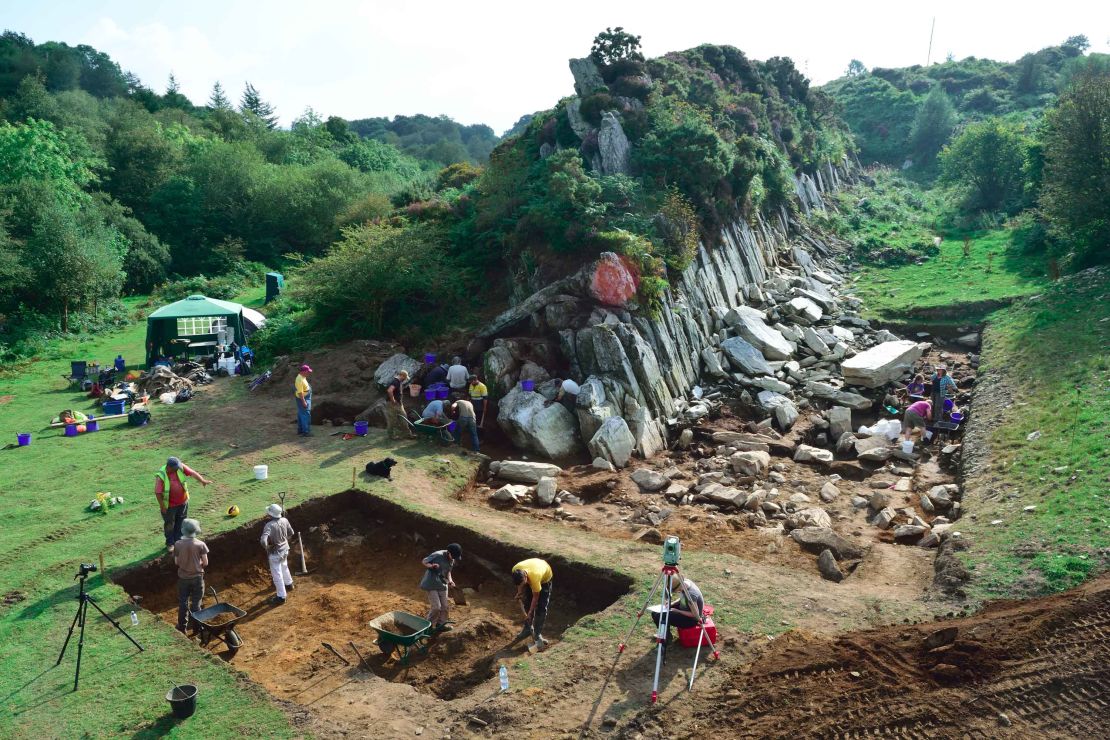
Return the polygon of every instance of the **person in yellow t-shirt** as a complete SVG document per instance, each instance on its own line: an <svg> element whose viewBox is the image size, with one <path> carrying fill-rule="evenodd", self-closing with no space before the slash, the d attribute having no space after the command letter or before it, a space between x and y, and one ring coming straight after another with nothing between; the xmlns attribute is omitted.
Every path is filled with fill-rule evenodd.
<svg viewBox="0 0 1110 740"><path fill-rule="evenodd" d="M542 630L546 620L551 597L553 573L550 564L539 558L530 558L515 564L512 569L512 579L517 588L515 598L519 600L525 617L523 628L516 640L532 636L535 642L529 647L530 651L542 650L547 644L547 640L542 637Z"/></svg>
<svg viewBox="0 0 1110 740"><path fill-rule="evenodd" d="M483 427L488 396L488 390L486 385L480 381L477 375L471 374L468 379L469 391L469 396L477 416L479 429Z"/></svg>
<svg viewBox="0 0 1110 740"><path fill-rule="evenodd" d="M295 396L297 415L298 435L303 436L311 436L311 405L312 391L307 376L314 371L309 365L303 364L300 368L299 372L295 379Z"/></svg>

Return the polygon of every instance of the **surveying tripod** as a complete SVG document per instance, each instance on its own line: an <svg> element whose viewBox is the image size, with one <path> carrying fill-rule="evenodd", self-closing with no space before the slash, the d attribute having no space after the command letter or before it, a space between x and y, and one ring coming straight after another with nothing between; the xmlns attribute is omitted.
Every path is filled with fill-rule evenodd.
<svg viewBox="0 0 1110 740"><path fill-rule="evenodd" d="M669 633L671 605L674 592L672 581L677 580L679 589L687 605L697 604L690 596L678 567L681 549L678 538L672 536L665 539L663 554L664 564L633 624L625 640L619 644L618 653L622 653L657 591L660 590L659 617L655 639L657 646L657 651L651 696L651 703L657 702L660 672L664 660L667 638ZM719 652L709 635L702 615L697 621L700 633L688 686L688 690L692 689L700 656L701 646L707 643L712 649L712 657L719 660Z"/></svg>
<svg viewBox="0 0 1110 740"><path fill-rule="evenodd" d="M79 681L83 648L85 637L85 628L88 604L90 604L125 637L141 651L145 649L123 630L119 623L102 610L93 598L85 592L85 583L89 573L97 570L96 566L89 564L81 564L79 573L75 576L75 580L80 580L78 597L79 605L77 611L55 665L60 665L76 626L80 626L76 669L74 683L74 691L77 691Z"/></svg>

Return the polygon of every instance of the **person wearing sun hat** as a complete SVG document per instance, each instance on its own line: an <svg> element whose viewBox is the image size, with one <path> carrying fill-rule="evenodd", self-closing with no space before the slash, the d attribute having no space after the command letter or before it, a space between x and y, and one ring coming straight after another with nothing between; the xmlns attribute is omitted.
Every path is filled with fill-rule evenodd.
<svg viewBox="0 0 1110 740"><path fill-rule="evenodd" d="M451 543L443 550L435 551L421 561L426 570L419 586L427 593L430 607L427 618L436 632L449 631L452 627L448 621L448 588L455 586L451 573L454 566L462 560L462 549L459 544Z"/></svg>
<svg viewBox="0 0 1110 740"><path fill-rule="evenodd" d="M269 602L278 606L285 604L288 591L293 590L293 580L287 562L293 530L291 525L284 515L282 507L278 504L272 504L265 510L269 518L264 527L260 541L267 554L269 567L277 594Z"/></svg>
<svg viewBox="0 0 1110 740"><path fill-rule="evenodd" d="M302 364L295 380L295 397L297 413L298 436L311 436L311 404L312 392L307 376L314 371L308 364Z"/></svg>

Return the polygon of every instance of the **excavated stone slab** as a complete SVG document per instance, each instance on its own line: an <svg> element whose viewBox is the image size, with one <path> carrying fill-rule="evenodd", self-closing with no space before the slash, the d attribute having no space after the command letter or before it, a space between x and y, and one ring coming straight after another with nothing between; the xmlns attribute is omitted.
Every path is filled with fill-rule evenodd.
<svg viewBox="0 0 1110 740"><path fill-rule="evenodd" d="M720 346L726 357L734 368L750 375L773 375L773 371L760 350L748 341L740 337L732 337L722 342Z"/></svg>
<svg viewBox="0 0 1110 740"><path fill-rule="evenodd" d="M730 321L741 337L757 348L768 360L789 360L793 352L792 346L780 332L769 326L761 319L749 313L735 310L726 315L726 321Z"/></svg>
<svg viewBox="0 0 1110 740"><path fill-rule="evenodd" d="M841 370L846 383L871 388L878 387L898 379L912 368L914 362L921 357L922 351L918 344L909 340L885 342L845 360L841 365Z"/></svg>

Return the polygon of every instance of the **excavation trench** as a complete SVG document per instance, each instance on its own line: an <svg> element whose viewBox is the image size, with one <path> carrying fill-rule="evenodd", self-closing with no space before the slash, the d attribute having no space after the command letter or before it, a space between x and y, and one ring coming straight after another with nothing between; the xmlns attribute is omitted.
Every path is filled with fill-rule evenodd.
<svg viewBox="0 0 1110 740"><path fill-rule="evenodd" d="M221 599L249 612L236 629L245 644L234 654L216 640L199 648L219 654L279 698L307 705L321 686L354 676L363 669L349 643L353 642L374 674L447 700L463 696L495 674L500 663L522 653L525 643L509 644L520 629L521 614L507 573L514 563L537 553L414 513L365 492L349 491L289 508L288 518L304 539L309 574L298 578L299 560L295 545L289 560L296 587L285 605L275 607L266 603L274 590L260 541L262 521L205 540L211 551L206 583L217 591ZM400 609L424 617L428 608L425 593L417 587L424 570L420 559L452 541L463 546L464 558L454 571L454 581L466 597L467 605L452 604L450 616L456 628L432 639L426 653L415 653L404 666L396 653L384 654L374 642L377 635L366 623L380 614ZM543 633L553 643L582 616L606 608L630 588L632 580L613 572L542 553L556 572L551 610ZM143 607L173 625L177 620L176 567L165 558L114 574L112 578L131 595L140 597ZM347 666L322 644L328 642L352 664ZM204 606L213 602L209 591Z"/></svg>

